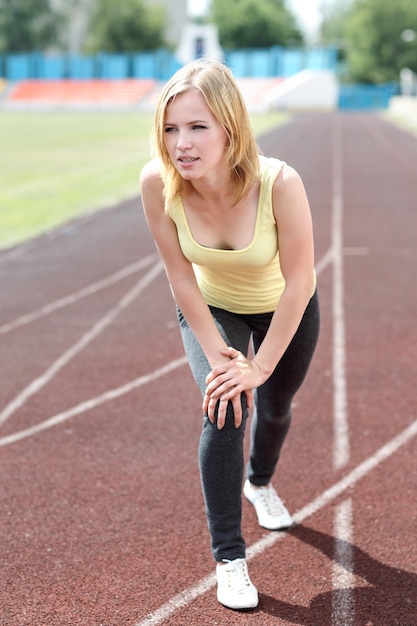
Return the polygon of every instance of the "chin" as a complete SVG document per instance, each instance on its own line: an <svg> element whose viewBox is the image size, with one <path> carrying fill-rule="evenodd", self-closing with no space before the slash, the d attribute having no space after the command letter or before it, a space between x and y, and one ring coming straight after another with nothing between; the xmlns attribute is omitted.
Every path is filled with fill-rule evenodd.
<svg viewBox="0 0 417 626"><path fill-rule="evenodd" d="M178 171L183 179L186 180L193 180L197 179L201 177L201 174L194 171L178 169Z"/></svg>

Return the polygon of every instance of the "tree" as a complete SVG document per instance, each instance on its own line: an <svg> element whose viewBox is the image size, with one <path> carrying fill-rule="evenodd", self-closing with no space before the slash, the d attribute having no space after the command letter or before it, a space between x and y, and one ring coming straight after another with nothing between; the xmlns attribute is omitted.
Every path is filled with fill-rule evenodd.
<svg viewBox="0 0 417 626"><path fill-rule="evenodd" d="M284 0L212 0L210 8L210 19L218 27L220 44L224 48L229 50L243 48L266 48L276 45L286 46L293 45L300 45L303 41L303 36L297 25L294 15L287 9Z"/></svg>
<svg viewBox="0 0 417 626"><path fill-rule="evenodd" d="M407 37L404 33L417 33L417 4L414 0L355 0L346 21L344 36L346 44L346 51L349 73L352 80L377 84L392 81L398 81L400 70L406 67L417 72L417 38Z"/></svg>
<svg viewBox="0 0 417 626"><path fill-rule="evenodd" d="M51 7L50 0L0 0L0 52L27 52L35 49L44 50L50 46L59 44L59 35L63 22L63 15Z"/></svg>
<svg viewBox="0 0 417 626"><path fill-rule="evenodd" d="M332 0L332 2L323 2L320 8L321 8L322 19L320 29L320 40L321 44L331 46L338 46L343 47L346 27L346 20L352 9L352 0Z"/></svg>
<svg viewBox="0 0 417 626"><path fill-rule="evenodd" d="M322 16L320 27L319 39L321 45L336 48L337 52L338 70L339 79L343 81L347 79L346 48L345 32L346 28L346 21L351 11L352 0L333 0L329 2L324 0L320 7Z"/></svg>
<svg viewBox="0 0 417 626"><path fill-rule="evenodd" d="M92 53L104 50L108 52L122 52L144 50L154 50L164 45L165 11L162 6L150 6L141 0L123 0L119 2L112 0L97 0L90 19L89 28L90 33L87 39L86 51Z"/></svg>

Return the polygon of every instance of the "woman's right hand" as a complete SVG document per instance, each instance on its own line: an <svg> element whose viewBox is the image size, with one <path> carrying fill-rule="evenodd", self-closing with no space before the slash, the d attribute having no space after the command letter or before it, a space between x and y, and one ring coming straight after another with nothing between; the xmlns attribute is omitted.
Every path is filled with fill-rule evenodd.
<svg viewBox="0 0 417 626"><path fill-rule="evenodd" d="M242 422L242 413L241 394L245 392L248 411L251 411L253 404L253 389L264 382L261 371L256 362L250 360L243 354L232 347L228 347L221 351L223 355L230 357L227 361L215 365L206 379L206 391L203 401L203 411L212 423L216 422L215 413L217 407L217 425L219 429L224 427L229 400L233 407L235 427L238 428Z"/></svg>

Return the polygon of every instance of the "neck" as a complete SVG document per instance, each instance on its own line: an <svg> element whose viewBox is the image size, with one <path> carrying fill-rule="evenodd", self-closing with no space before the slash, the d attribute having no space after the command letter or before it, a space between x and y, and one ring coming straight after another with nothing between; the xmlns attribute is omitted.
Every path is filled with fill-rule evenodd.
<svg viewBox="0 0 417 626"><path fill-rule="evenodd" d="M232 208L232 204L235 190L233 181L229 172L225 172L225 174L212 180L203 179L190 182L189 189L189 193L194 196L197 200L207 203L213 206L218 206L222 208Z"/></svg>

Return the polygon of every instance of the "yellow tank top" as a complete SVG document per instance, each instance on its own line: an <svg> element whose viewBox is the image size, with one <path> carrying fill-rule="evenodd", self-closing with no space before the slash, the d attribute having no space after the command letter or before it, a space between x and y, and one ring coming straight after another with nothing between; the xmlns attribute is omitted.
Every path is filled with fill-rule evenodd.
<svg viewBox="0 0 417 626"><path fill-rule="evenodd" d="M281 272L278 251L278 239L277 228L272 205L272 187L284 163L277 159L260 156L261 174L261 181L254 235L251 243L246 248L237 250L224 250L211 248L200 245L193 237L187 221L181 198L177 199L169 208L169 215L176 225L179 241L183 254L193 265L198 285L207 304L237 313L246 314L254 314L274 311L278 303L285 286L285 282Z"/></svg>

